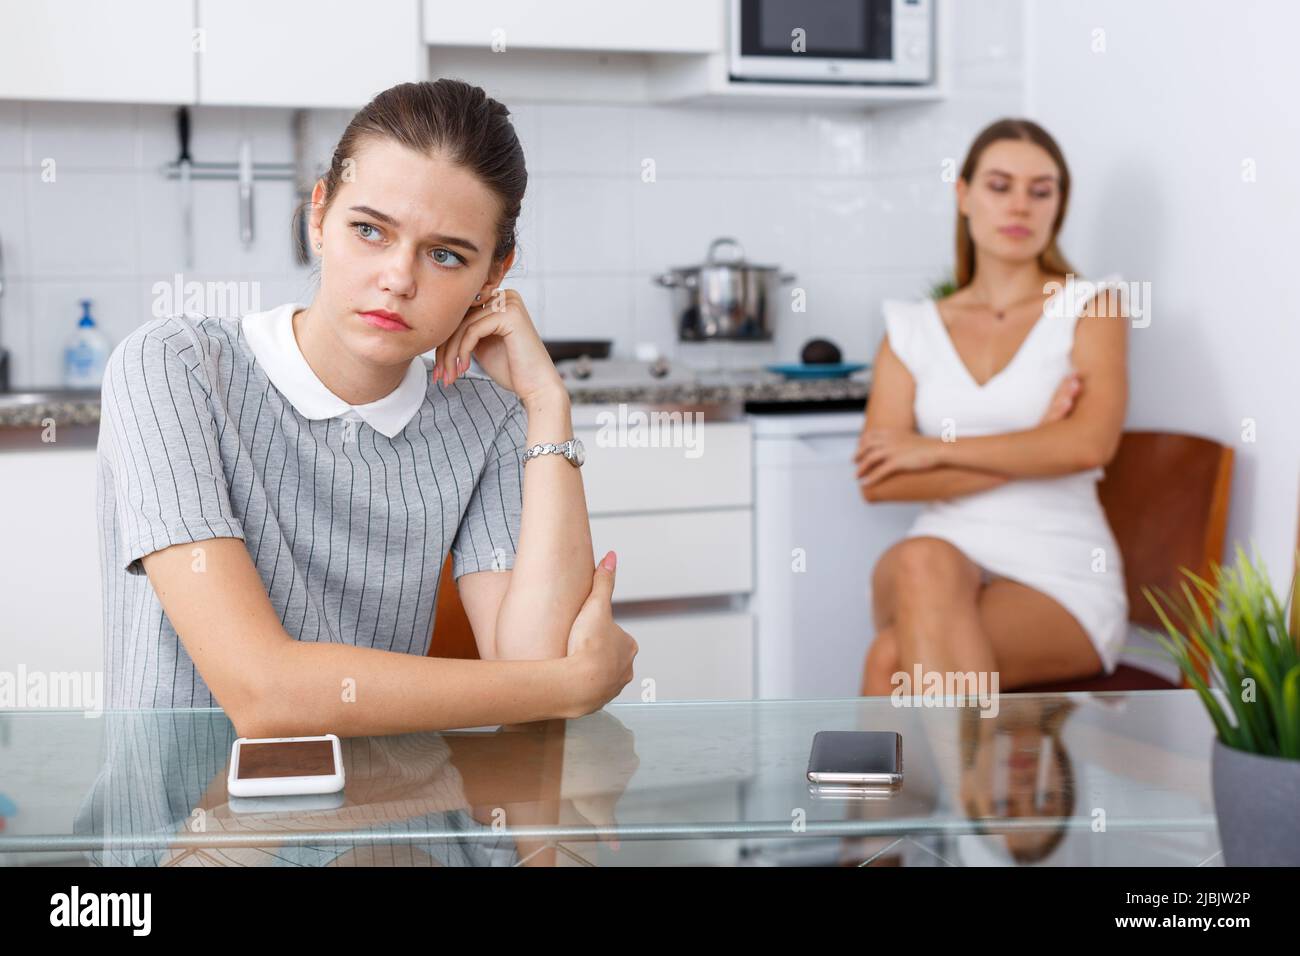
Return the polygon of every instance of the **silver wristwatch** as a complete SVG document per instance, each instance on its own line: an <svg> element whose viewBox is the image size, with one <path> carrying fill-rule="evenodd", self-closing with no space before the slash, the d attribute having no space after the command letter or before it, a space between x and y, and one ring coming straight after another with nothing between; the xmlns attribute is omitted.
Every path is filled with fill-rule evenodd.
<svg viewBox="0 0 1300 956"><path fill-rule="evenodd" d="M565 442L559 443L540 443L529 447L522 457L522 461L525 463L534 458L547 454L561 454L575 467L581 467L585 460L585 449L581 440L576 437Z"/></svg>

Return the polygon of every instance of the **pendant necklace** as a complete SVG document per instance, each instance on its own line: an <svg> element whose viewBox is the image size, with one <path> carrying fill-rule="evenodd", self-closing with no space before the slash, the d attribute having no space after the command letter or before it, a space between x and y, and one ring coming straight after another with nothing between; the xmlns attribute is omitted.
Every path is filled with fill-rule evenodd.
<svg viewBox="0 0 1300 956"><path fill-rule="evenodd" d="M1004 320L1007 311L1024 303L1031 301L1036 298L1040 298L1041 294L1035 294L1004 306L1000 309L995 309L986 303L980 303L986 308L993 312L995 319L999 321Z"/></svg>

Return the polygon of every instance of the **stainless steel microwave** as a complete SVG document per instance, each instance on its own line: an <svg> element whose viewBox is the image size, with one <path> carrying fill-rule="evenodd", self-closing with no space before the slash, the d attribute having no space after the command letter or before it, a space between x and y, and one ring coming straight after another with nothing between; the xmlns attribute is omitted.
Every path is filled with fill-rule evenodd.
<svg viewBox="0 0 1300 956"><path fill-rule="evenodd" d="M730 73L733 79L784 82L925 84L933 82L934 0L730 0Z"/></svg>

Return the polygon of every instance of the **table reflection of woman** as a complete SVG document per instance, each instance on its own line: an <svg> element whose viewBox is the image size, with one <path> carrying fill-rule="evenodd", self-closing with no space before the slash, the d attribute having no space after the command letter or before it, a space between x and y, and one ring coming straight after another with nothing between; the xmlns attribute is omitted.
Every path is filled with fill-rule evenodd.
<svg viewBox="0 0 1300 956"><path fill-rule="evenodd" d="M975 824L976 833L997 833L996 820L1031 821L1036 818L1048 821L1043 827L1001 831L1006 849L1017 863L1033 863L1047 859L1067 834L1063 821L1073 816L1077 797L1073 764L1060 736L1063 725L1076 706L1069 701L1027 697L1021 706L1013 707L999 720L982 719L975 708L960 708L962 758L960 797L963 811ZM999 737L1010 744L1005 756L998 752Z"/></svg>
<svg viewBox="0 0 1300 956"><path fill-rule="evenodd" d="M895 833L842 840L839 851L840 865L1028 864L1047 860L1063 840L1077 803L1076 774L1062 738L1064 724L1076 706L1069 700L1025 695L1004 699L997 718L981 717L978 707L920 709L908 712L908 719L895 724L904 737L905 770L903 788L886 800L846 804L846 818L864 820L905 820L939 817L970 821L959 835L924 833L901 824ZM1013 827L999 827L1000 821L1014 821Z"/></svg>

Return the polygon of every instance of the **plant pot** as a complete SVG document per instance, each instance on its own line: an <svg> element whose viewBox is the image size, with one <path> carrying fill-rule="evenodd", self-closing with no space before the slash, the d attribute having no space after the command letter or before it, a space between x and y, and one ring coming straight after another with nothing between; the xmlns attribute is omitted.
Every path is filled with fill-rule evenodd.
<svg viewBox="0 0 1300 956"><path fill-rule="evenodd" d="M1300 761L1252 753L1225 746L1216 735L1212 755L1212 784L1215 810L1225 865L1232 866L1300 866Z"/></svg>

